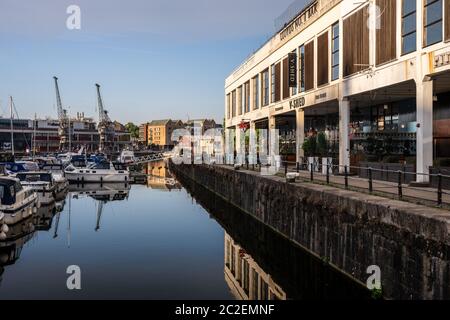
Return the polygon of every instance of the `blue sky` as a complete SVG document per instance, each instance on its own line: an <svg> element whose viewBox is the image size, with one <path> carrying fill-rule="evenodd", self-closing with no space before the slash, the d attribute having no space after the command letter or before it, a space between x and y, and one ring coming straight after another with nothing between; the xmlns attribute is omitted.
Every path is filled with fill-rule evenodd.
<svg viewBox="0 0 450 320"><path fill-rule="evenodd" d="M39 117L56 116L53 76L58 76L64 107L70 107L71 114L78 112L97 118L95 83L101 83L105 108L109 110L111 118L123 122L131 121L138 123L160 118L175 118L179 119L207 117L222 122L224 103L224 78L246 57L263 43L274 31L274 21L293 0L286 0L129 0L125 1L111 0L0 0L0 114L8 116L8 97L13 95L20 117L33 117L35 112ZM73 3L81 8L81 30L67 30L66 25L66 8Z"/></svg>

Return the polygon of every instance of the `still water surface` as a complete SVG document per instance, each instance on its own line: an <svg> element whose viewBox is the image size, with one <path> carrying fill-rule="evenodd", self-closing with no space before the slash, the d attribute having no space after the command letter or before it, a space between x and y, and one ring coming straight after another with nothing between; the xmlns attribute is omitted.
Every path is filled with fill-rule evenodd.
<svg viewBox="0 0 450 320"><path fill-rule="evenodd" d="M34 218L20 226L16 240L0 243L0 299L32 298L83 299L132 299L282 299L364 297L365 291L354 283L310 256L293 244L197 185L189 181L179 182L173 179L168 171L159 167L159 173L152 176L142 185L91 185L81 186L71 185L65 201L41 209ZM69 265L78 265L81 269L81 290L69 291L66 286L67 275L66 270ZM156 173L149 168L148 173Z"/></svg>

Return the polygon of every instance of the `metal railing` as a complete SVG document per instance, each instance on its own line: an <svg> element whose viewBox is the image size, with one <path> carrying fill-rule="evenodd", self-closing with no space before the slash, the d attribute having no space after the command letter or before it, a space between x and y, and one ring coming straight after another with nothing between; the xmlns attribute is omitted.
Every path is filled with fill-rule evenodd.
<svg viewBox="0 0 450 320"><path fill-rule="evenodd" d="M383 195L384 196L389 195L397 199L418 202L424 204L450 208L450 190L443 189L443 180L450 181L450 175L446 175L441 173L430 173L408 172L404 170L392 170L373 168L369 166L364 167L358 166L348 166L329 163L325 165L318 162L310 162L304 159L302 162L281 161L276 175L288 178L288 173L296 172L300 175L294 181L310 182L341 187L348 190L365 191L371 194ZM248 170L259 172L267 165L262 164L259 160L254 164L250 164L246 158L245 163L238 165L227 165L230 166L236 166ZM416 181L418 176L422 176L424 180L436 179L437 183L435 187L426 184L422 185L415 183L407 183L404 181ZM373 178L376 173L394 176L396 181L387 181ZM361 172L365 171L367 177L360 177L355 171Z"/></svg>

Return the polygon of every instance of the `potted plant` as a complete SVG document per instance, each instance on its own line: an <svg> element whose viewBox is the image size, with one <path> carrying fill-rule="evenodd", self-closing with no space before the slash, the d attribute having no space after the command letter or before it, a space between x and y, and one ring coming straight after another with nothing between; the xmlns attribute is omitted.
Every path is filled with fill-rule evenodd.
<svg viewBox="0 0 450 320"><path fill-rule="evenodd" d="M317 147L318 153L322 158L322 174L327 174L327 166L332 164L332 158L328 156L328 143L327 138L324 132L320 132L317 136Z"/></svg>
<svg viewBox="0 0 450 320"><path fill-rule="evenodd" d="M308 171L312 170L311 169L311 164L313 164L313 167L317 167L317 165L318 157L314 157L317 153L317 140L316 136L309 136L309 137L305 139L304 143L302 144L302 148L308 160Z"/></svg>

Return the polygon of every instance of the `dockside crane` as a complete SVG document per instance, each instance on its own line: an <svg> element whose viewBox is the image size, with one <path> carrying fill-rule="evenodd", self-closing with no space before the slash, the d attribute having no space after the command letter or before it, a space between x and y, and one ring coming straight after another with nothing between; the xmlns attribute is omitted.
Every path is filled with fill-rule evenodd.
<svg viewBox="0 0 450 320"><path fill-rule="evenodd" d="M59 126L58 131L58 135L60 139L60 150L65 150L68 148L69 132L70 131L69 124L69 120L67 114L67 110L63 109L59 88L58 83L58 79L55 75L53 78L54 79L56 95L57 107Z"/></svg>
<svg viewBox="0 0 450 320"><path fill-rule="evenodd" d="M112 152L114 148L114 143L115 133L114 126L108 115L108 111L104 109L102 98L100 91L100 86L97 82L95 85L97 90L98 104L99 119L98 126L98 130L100 138L99 151L104 153L108 152Z"/></svg>

